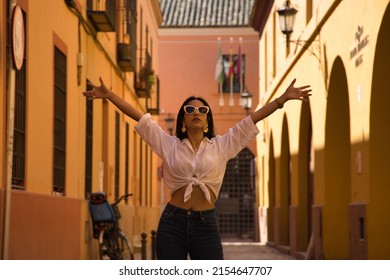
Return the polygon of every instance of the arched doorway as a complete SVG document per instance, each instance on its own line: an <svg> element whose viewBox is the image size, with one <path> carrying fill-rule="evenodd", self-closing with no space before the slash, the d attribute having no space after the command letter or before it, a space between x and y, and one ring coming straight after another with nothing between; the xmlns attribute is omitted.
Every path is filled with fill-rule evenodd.
<svg viewBox="0 0 390 280"><path fill-rule="evenodd" d="M370 156L369 166L370 177L369 202L367 209L367 223L368 255L369 259L390 259L390 218L390 209L389 205L390 189L389 165L390 153L389 143L390 135L390 117L389 110L390 98L388 81L389 79L389 73L388 68L390 64L390 42L389 38L390 30L390 3L386 9L378 35L374 61L371 95L370 120L370 135L369 152Z"/></svg>
<svg viewBox="0 0 390 280"><path fill-rule="evenodd" d="M343 63L339 56L334 61L330 77L326 112L325 143L325 201L323 209L323 241L324 255L325 259L349 259L349 246L348 209L350 201L351 191L351 157L350 134L350 120L349 97L346 73Z"/></svg>
<svg viewBox="0 0 390 280"><path fill-rule="evenodd" d="M278 245L285 246L290 246L290 208L292 200L291 199L291 157L290 153L289 132L287 118L284 114L283 121L282 129L281 146L281 151L279 161L279 172L277 173L279 184L277 187L276 196L278 212L278 240Z"/></svg>
<svg viewBox="0 0 390 280"><path fill-rule="evenodd" d="M275 164L274 151L273 136L271 131L270 135L269 148L269 163L268 171L269 169L268 179L269 177L268 186L268 201L269 203L267 213L267 227L268 231L267 232L267 239L269 243L274 243L275 241L275 225L274 210L276 202L275 201Z"/></svg>
<svg viewBox="0 0 390 280"><path fill-rule="evenodd" d="M297 251L306 252L312 232L312 208L314 201L314 148L312 142L312 124L310 103L303 102L301 112L299 137L298 168L299 179L298 190L298 196L297 223L297 245Z"/></svg>
<svg viewBox="0 0 390 280"><path fill-rule="evenodd" d="M253 241L256 235L254 231L255 230L254 223L255 201L256 194L255 191L255 173L254 156L249 149L245 148L234 158L228 161L223 183L216 205L218 212L220 231L222 238L238 238L244 240Z"/></svg>

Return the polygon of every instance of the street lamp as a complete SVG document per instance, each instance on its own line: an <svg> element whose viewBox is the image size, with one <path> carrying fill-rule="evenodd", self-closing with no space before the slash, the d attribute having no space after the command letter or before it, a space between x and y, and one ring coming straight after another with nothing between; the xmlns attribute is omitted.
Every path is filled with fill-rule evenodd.
<svg viewBox="0 0 390 280"><path fill-rule="evenodd" d="M297 10L293 7L292 6L289 0L286 0L284 6L281 7L277 9L277 10L279 17L279 21L281 32L286 35L286 45L288 51L289 47L290 36L293 31L293 27Z"/></svg>
<svg viewBox="0 0 390 280"><path fill-rule="evenodd" d="M247 115L249 115L249 112L252 106L252 102L253 96L251 93L247 92L246 88L242 93L240 97L241 97L241 103L243 107L247 112Z"/></svg>
<svg viewBox="0 0 390 280"><path fill-rule="evenodd" d="M173 125L174 119L171 115L171 113L168 113L167 118L165 118L165 122L166 122L167 129L170 135L173 135Z"/></svg>

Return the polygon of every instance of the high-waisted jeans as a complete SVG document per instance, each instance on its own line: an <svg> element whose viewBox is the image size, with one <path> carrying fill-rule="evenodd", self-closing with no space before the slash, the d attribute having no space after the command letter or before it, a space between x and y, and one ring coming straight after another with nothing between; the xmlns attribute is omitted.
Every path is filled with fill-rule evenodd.
<svg viewBox="0 0 390 280"><path fill-rule="evenodd" d="M223 251L220 237L216 211L215 209L200 211L194 211L187 209L178 208L168 203L161 216L157 232L156 243L157 259L164 260L185 260L189 258L193 260L223 260Z"/></svg>

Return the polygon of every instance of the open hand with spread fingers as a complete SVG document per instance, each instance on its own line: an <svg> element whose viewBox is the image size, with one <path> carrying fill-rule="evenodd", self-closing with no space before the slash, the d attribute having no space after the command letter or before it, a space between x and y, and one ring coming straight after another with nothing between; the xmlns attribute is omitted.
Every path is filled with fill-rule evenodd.
<svg viewBox="0 0 390 280"><path fill-rule="evenodd" d="M293 99L297 99L303 101L308 101L308 97L312 95L310 92L313 90L310 87L310 85L307 85L299 87L294 87L294 85L296 81L296 79L294 79L286 90L284 94L283 94L286 101L289 100Z"/></svg>
<svg viewBox="0 0 390 280"><path fill-rule="evenodd" d="M270 102L251 114L252 120L256 123L272 114L275 110L283 108L285 103L290 100L295 100L308 101L308 99L312 94L310 93L312 90L309 85L302 86L298 87L294 87L296 80L295 78L280 97L275 98L273 102Z"/></svg>
<svg viewBox="0 0 390 280"><path fill-rule="evenodd" d="M92 90L87 91L83 92L83 95L89 99L106 99L109 97L110 91L106 86L103 81L101 77L99 77L100 83L101 83L100 86L94 85L93 83L89 82L89 84L92 88Z"/></svg>

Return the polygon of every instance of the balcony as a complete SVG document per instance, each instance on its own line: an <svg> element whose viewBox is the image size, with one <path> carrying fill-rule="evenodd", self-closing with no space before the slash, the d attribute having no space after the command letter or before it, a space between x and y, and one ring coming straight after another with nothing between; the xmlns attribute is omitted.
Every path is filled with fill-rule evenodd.
<svg viewBox="0 0 390 280"><path fill-rule="evenodd" d="M129 43L118 43L117 46L117 63L121 69L125 72L132 72L136 71L135 66L135 53L134 55L135 49L136 48Z"/></svg>
<svg viewBox="0 0 390 280"><path fill-rule="evenodd" d="M136 21L137 23L136 10L136 2L133 0L126 0L117 10L118 14L119 24L117 32L118 43L117 44L117 63L121 70L125 72L136 72L137 51L136 46L137 45L136 40L137 36L136 35L137 28Z"/></svg>
<svg viewBox="0 0 390 280"><path fill-rule="evenodd" d="M160 83L159 79L157 75L153 75L153 83L151 83L150 98L147 98L146 102L147 106L147 112L151 114L152 115L159 115L160 111L159 110L159 103L160 87Z"/></svg>
<svg viewBox="0 0 390 280"><path fill-rule="evenodd" d="M149 98L150 96L150 90L154 80L154 71L151 66L151 58L147 51L146 53L146 57L144 63L139 71L135 76L134 74L135 80L135 90L138 97L143 98Z"/></svg>
<svg viewBox="0 0 390 280"><path fill-rule="evenodd" d="M116 0L87 0L87 13L88 17L94 26L97 32L115 32L116 14Z"/></svg>
<svg viewBox="0 0 390 280"><path fill-rule="evenodd" d="M146 98L150 97L150 82L148 78L148 76L150 75L146 74L146 69L142 68L137 74L136 76L137 78L135 84L135 90L138 97L142 98Z"/></svg>

